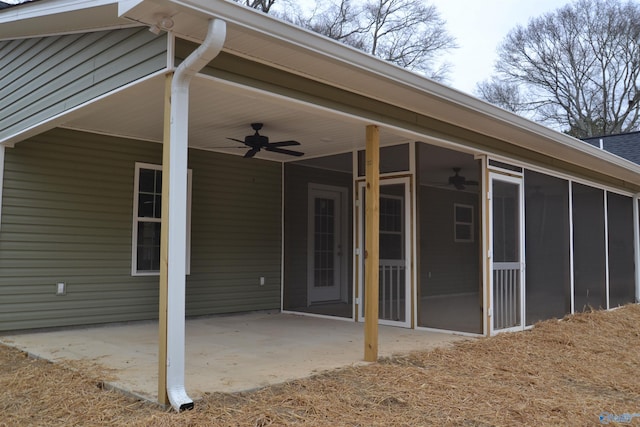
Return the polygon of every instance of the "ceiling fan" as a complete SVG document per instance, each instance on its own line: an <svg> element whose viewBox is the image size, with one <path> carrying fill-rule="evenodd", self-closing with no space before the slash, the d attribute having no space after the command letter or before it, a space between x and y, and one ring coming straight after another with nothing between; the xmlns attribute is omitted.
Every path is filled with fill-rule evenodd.
<svg viewBox="0 0 640 427"><path fill-rule="evenodd" d="M263 123L252 123L251 126L255 132L253 135L249 135L244 138L245 141L233 138L227 138L227 139L245 144L249 149L243 158L250 158L254 156L263 149L266 151L294 156L302 156L304 153L297 151L281 148L284 147L300 145L299 142L291 140L270 143L268 137L260 135L259 132L263 127Z"/></svg>
<svg viewBox="0 0 640 427"><path fill-rule="evenodd" d="M454 175L448 178L448 183L454 187L459 190L464 190L467 185L478 185L478 181L472 180L468 180L463 176L459 175L461 168L457 167L453 167Z"/></svg>

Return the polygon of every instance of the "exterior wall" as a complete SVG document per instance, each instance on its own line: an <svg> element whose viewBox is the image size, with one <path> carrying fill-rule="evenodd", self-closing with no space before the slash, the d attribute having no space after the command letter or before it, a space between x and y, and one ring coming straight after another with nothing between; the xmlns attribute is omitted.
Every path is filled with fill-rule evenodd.
<svg viewBox="0 0 640 427"><path fill-rule="evenodd" d="M257 159L245 159L241 157L202 151L190 151L190 166L193 171L191 257L191 273L187 280L187 315L199 315L280 308L282 231L281 164ZM265 277L265 284L260 286L260 277Z"/></svg>
<svg viewBox="0 0 640 427"><path fill-rule="evenodd" d="M161 164L161 145L157 144L57 129L23 142L6 151L2 219L0 231L0 331L158 318L158 276L131 276L131 246L134 166L136 162ZM190 154L193 181L192 204L191 273L187 280L187 315L279 308L280 296L280 203L281 169L280 164L253 159L248 162L240 157L197 151ZM66 295L55 296L57 282L66 282ZM259 287L259 276L266 276L266 286Z"/></svg>
<svg viewBox="0 0 640 427"><path fill-rule="evenodd" d="M77 106L166 67L166 35L157 36L148 31L146 27L134 28L79 34L44 37L0 42L0 130L0 139L10 136Z"/></svg>

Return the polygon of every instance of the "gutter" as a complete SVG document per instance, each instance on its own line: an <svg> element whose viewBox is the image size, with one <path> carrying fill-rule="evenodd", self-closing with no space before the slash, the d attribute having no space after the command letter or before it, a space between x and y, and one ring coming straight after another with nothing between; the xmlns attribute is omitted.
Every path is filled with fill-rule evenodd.
<svg viewBox="0 0 640 427"><path fill-rule="evenodd" d="M168 270L167 319L167 393L172 407L178 411L192 409L194 405L184 388L185 366L185 313L187 190L188 128L189 88L192 77L218 55L222 48L226 37L226 22L218 19L210 19L208 25L208 32L202 44L182 62L175 72L171 88L171 109L169 161L169 207L168 258L170 262Z"/></svg>

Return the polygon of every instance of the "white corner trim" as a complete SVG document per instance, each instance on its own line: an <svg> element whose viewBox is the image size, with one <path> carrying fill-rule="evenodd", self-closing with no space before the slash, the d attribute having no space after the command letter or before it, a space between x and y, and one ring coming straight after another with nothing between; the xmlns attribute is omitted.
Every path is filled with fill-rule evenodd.
<svg viewBox="0 0 640 427"><path fill-rule="evenodd" d="M5 154L5 146L0 144L0 228L1 230L2 218L2 210L3 198L4 176Z"/></svg>

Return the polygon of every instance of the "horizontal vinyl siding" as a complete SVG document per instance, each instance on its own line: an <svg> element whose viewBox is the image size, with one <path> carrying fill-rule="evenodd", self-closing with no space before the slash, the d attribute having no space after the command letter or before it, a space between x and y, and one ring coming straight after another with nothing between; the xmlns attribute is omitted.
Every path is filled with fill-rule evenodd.
<svg viewBox="0 0 640 427"><path fill-rule="evenodd" d="M162 151L155 144L62 130L55 130L21 143L6 151L2 220L0 231L0 330L22 329L157 318L157 277L131 277L131 232L134 165L136 161L159 163ZM66 282L66 296L55 296L57 282Z"/></svg>
<svg viewBox="0 0 640 427"><path fill-rule="evenodd" d="M142 28L125 29L0 42L0 133L0 139L10 136L68 110L161 69L166 66L166 35L157 36Z"/></svg>
<svg viewBox="0 0 640 427"><path fill-rule="evenodd" d="M191 258L191 274L187 280L187 315L197 315L267 309L276 309L280 308L281 234L281 167L280 163L200 151L192 152L190 156L190 166L193 172ZM265 277L265 286L260 286L260 277Z"/></svg>
<svg viewBox="0 0 640 427"><path fill-rule="evenodd" d="M0 231L0 331L150 319L158 318L158 276L131 276L131 235L135 162L160 164L162 146L158 144L57 129L6 149L2 219ZM281 166L277 163L199 151L190 151L190 166L192 170L191 273L187 279L187 315L197 315L280 308L281 197ZM55 296L57 282L66 282L66 296ZM260 276L265 277L265 286L258 285Z"/></svg>

